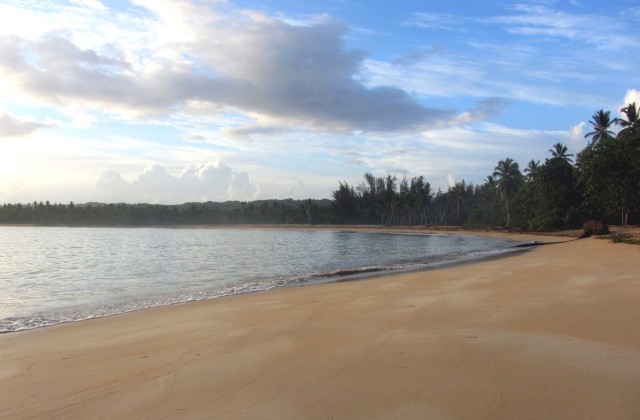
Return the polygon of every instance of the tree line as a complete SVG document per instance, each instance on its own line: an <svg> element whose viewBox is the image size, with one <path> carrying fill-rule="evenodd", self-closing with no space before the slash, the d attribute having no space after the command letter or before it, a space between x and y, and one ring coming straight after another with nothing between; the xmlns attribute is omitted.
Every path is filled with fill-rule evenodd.
<svg viewBox="0 0 640 420"><path fill-rule="evenodd" d="M574 158L562 143L555 144L544 162L530 160L522 171L518 163L508 157L498 163L482 184L476 185L463 181L456 183L445 191L432 191L429 183L421 176L408 179L404 177L400 180L395 176L377 177L366 173L362 182L356 187L340 181L337 191L332 191L334 220L338 223L401 225L423 224L492 227L500 226L532 231L538 231L580 227L585 221L594 219L613 224L640 223L640 117L635 103L626 106L621 110L623 117L612 119L610 111L599 110L591 117L592 130L584 136L590 139L588 145ZM616 135L612 129L614 125L621 128Z"/></svg>
<svg viewBox="0 0 640 420"><path fill-rule="evenodd" d="M123 203L113 204L95 203L77 204L53 204L49 202L35 202L24 204L5 204L0 207L0 224L30 224L44 226L133 226L214 224L219 225L250 224L299 224L330 223L331 204L329 200L288 200L263 200L251 202L243 202L233 201L221 203L208 202L202 203L188 203L177 205L139 204L127 204Z"/></svg>
<svg viewBox="0 0 640 420"><path fill-rule="evenodd" d="M266 200L249 202L201 203L187 203L179 205L86 203L52 204L48 202L35 202L24 204L5 204L0 207L0 224L29 224L51 226L126 226L220 224L326 224L419 225L453 225L485 227L505 227L531 231L537 231L580 227L585 220L600 220L610 224L640 223L640 118L635 102L621 109L623 118L611 118L610 111L598 110L590 121L593 130L584 136L590 139L588 145L574 158L562 143L555 143L544 162L530 160L521 172L519 164L510 158L501 159L482 184L457 182L446 190L433 191L429 182L422 176L399 179L395 176L376 177L368 172L356 187L342 181L332 193L332 200ZM611 129L615 126L621 127L617 134Z"/></svg>

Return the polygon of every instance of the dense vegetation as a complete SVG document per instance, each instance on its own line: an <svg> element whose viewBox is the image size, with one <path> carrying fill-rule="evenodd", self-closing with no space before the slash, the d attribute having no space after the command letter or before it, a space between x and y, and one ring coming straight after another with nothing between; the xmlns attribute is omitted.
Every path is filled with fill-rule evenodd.
<svg viewBox="0 0 640 420"><path fill-rule="evenodd" d="M329 224L432 225L458 225L488 227L506 227L535 231L579 227L586 220L595 219L617 224L640 223L640 119L636 105L630 104L621 110L625 118L611 119L609 111L599 110L591 119L593 130L585 135L591 142L574 159L562 143L555 144L544 163L531 159L522 172L518 163L509 158L499 161L482 185L475 185L462 181L444 190L433 192L429 183L422 176L399 179L395 176L377 177L367 173L361 183L354 187L343 181L332 194L333 200L269 200L249 202L203 203L188 203L180 205L120 204L89 203L80 205L43 203L7 204L0 207L0 223L6 224L135 226L152 225L228 224ZM616 135L612 130L614 124L622 128Z"/></svg>
<svg viewBox="0 0 640 420"><path fill-rule="evenodd" d="M609 111L600 110L593 115L591 122L593 130L585 135L591 141L576 157L575 162L562 143L555 144L544 163L531 159L522 172L518 163L509 158L499 161L492 172L481 185L467 184L464 180L443 191L431 192L430 184L421 177L398 180L394 175L376 179L370 174L365 174L364 181L355 187L343 181L333 193L335 220L341 223L424 224L494 227L501 226L533 231L580 227L585 220L595 219L617 224L640 223L640 118L635 104L631 104L621 110L625 118L611 120ZM615 135L611 129L615 124L623 128Z"/></svg>
<svg viewBox="0 0 640 420"><path fill-rule="evenodd" d="M11 224L32 224L48 226L135 226L170 225L227 224L295 224L326 223L330 221L331 205L330 200L308 200L304 201L287 199L289 200L267 200L250 202L200 203L187 203L179 205L139 204L114 204L92 203L75 205L73 202L68 204L52 204L48 202L35 202L27 204L6 204L0 207L0 223Z"/></svg>

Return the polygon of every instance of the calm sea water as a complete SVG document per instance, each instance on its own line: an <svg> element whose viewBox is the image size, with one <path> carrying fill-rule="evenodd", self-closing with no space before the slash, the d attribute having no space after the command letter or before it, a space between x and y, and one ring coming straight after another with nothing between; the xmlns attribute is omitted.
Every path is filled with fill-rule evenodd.
<svg viewBox="0 0 640 420"><path fill-rule="evenodd" d="M441 261L506 252L514 243L499 239L464 236L374 233L356 233L333 231L301 231L213 229L0 227L0 332L14 331L103 316L145 308L308 283L360 272L418 268Z"/></svg>

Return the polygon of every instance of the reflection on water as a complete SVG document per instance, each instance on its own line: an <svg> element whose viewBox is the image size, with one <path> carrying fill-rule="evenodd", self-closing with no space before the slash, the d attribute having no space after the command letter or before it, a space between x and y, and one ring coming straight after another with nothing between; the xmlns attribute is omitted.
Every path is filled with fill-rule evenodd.
<svg viewBox="0 0 640 420"><path fill-rule="evenodd" d="M218 229L110 228L0 227L0 332L34 327L184 301L210 298L295 284L328 276L332 272L348 269L366 270L405 267L427 263L435 259L452 258L473 253L494 252L511 246L504 240L462 236L337 232L331 231L297 231Z"/></svg>

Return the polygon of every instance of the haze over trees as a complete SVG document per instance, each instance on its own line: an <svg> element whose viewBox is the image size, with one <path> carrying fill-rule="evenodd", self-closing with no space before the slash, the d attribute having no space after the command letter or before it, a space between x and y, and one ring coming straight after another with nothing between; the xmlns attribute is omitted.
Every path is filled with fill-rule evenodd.
<svg viewBox="0 0 640 420"><path fill-rule="evenodd" d="M536 231L580 227L584 221L595 219L611 224L640 223L640 117L634 102L622 108L622 118L611 119L611 111L597 110L590 121L592 128L585 136L590 142L575 158L562 143L555 143L544 162L530 160L521 172L519 164L508 156L499 161L482 184L476 185L463 181L455 183L446 190L433 191L429 182L422 176L399 178L393 175L377 177L367 172L356 187L343 180L332 194L332 200L265 200L252 202L200 203L187 203L180 205L118 204L87 203L79 205L36 202L25 204L5 204L0 207L0 223L11 224L110 226L221 224L358 224L381 225L454 225L488 227L505 227L523 230ZM620 130L615 135L614 126Z"/></svg>
<svg viewBox="0 0 640 420"><path fill-rule="evenodd" d="M306 224L330 222L331 204L330 200L288 200L265 200L250 202L233 201L221 203L208 202L202 203L187 203L179 205L139 204L112 203L58 204L35 202L24 204L6 204L0 207L0 223L11 224L31 224L49 226L142 226L165 225L222 225L245 224Z"/></svg>

